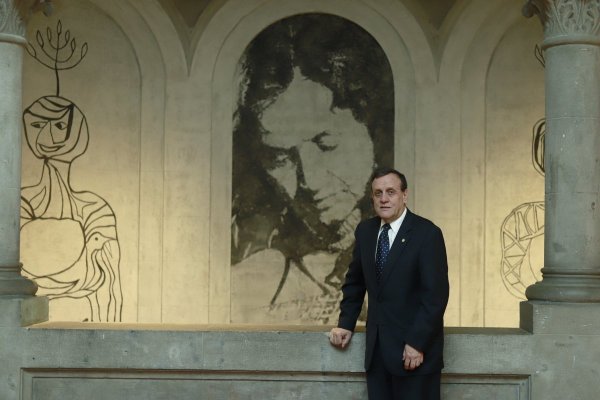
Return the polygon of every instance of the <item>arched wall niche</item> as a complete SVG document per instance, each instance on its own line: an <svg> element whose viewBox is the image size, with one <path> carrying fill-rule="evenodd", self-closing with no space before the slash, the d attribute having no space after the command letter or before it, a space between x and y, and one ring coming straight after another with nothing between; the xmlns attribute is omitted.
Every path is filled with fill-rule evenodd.
<svg viewBox="0 0 600 400"><path fill-rule="evenodd" d="M519 19L521 5L516 1L493 0L489 1L459 1L444 22L441 33L444 45L440 50L438 80L430 90L427 111L421 118L424 128L418 132L416 148L419 153L416 164L421 206L425 213L440 225L444 232L450 268L450 285L452 289L445 319L447 326L483 326L485 313L484 288L484 275L485 249L483 243L485 200L484 202L485 148L485 76L493 49L512 22ZM436 143L437 151L426 151L431 143Z"/></svg>
<svg viewBox="0 0 600 400"><path fill-rule="evenodd" d="M379 42L390 62L394 79L395 105L395 153L396 167L405 171L410 180L414 175L414 148L419 86L435 80L434 64L428 43L418 24L400 3L391 5L385 2L352 1L333 1L325 3L314 1L279 1L251 2L231 1L221 8L206 28L195 53L190 75L193 81L209 76L211 89L210 110L210 139L211 157L210 212L209 289L207 301L209 311L208 323L228 323L230 319L230 265L231 205L232 119L237 93L234 82L235 70L248 44L260 32L274 22L290 16L305 13L322 13L336 15L355 23L367 31Z"/></svg>
<svg viewBox="0 0 600 400"><path fill-rule="evenodd" d="M500 310L495 313L487 312L484 321L486 325L514 326L518 324L519 303L526 300L525 289L540 280L544 261L545 183L543 160L545 129L544 67L536 54L536 48L543 41L543 30L538 20L522 18L514 21L498 43L491 58L486 79L486 183L485 187L486 215L486 285L486 305L489 310Z"/></svg>
<svg viewBox="0 0 600 400"><path fill-rule="evenodd" d="M522 2L515 0L508 2L490 2L472 41L465 48L465 57L460 69L460 147L461 151L460 206L460 269L460 325L465 326L519 326L519 303L524 297L515 296L516 291L507 287L512 285L502 276L507 267L503 262L502 225L514 209L524 202L523 197L530 198L532 202L543 201L543 180L531 166L526 180L515 182L523 163L510 156L501 156L499 152L517 152L529 160L531 156L531 141L533 125L544 115L543 68L534 57L534 45L543 39L542 27L538 20L524 18L521 13ZM513 170L499 171L500 158L511 163ZM504 190L508 196L502 204L495 200L499 190ZM520 101L521 88L531 93L527 101ZM514 92L513 100L507 102L506 89Z"/></svg>
<svg viewBox="0 0 600 400"><path fill-rule="evenodd" d="M116 216L120 251L120 272L123 297L121 320L130 322L156 320L152 315L154 309L160 309L160 299L156 300L152 285L161 281L157 278L162 272L162 236L156 226L162 226L163 190L163 170L165 91L166 77L163 57L153 32L135 7L128 1L60 1L52 18L37 17L29 23L30 35L40 28L45 35L46 25L54 31L58 19L62 20L64 34L67 29L71 29L79 47L86 41L89 49L87 57L79 67L87 76L67 71L61 74L66 96L82 106L88 122L91 140L86 155L75 161L73 168L73 190L87 190L104 198L113 209ZM67 308L59 317L67 320L79 317L79 312L69 313ZM47 95L43 86L32 90L30 96ZM101 57L110 54L113 46L121 57ZM36 73L24 79L36 82L41 79ZM116 71L121 71L123 76L110 78ZM36 175L40 171L34 167L31 174ZM111 148L110 135L115 135ZM38 68L32 59L31 68ZM35 42L35 36L30 36L29 40ZM119 108L119 101L127 105ZM116 91L111 100L111 90Z"/></svg>
<svg viewBox="0 0 600 400"><path fill-rule="evenodd" d="M165 191L164 187L166 90L168 73L177 58L171 53L165 53L158 39L169 40L171 31L156 29L164 25L150 24L144 14L156 13L158 7L152 3L141 9L136 1L116 1L90 0L112 18L129 40L137 62L141 81L138 89L141 102L139 111L140 131L139 187L140 192L138 211L139 218L137 252L138 263L135 267L137 296L135 321L140 322L158 322L162 320L161 310L163 299L155 294L162 293L164 259L163 252L164 201ZM169 63L165 63L165 56L169 56ZM179 43L171 38L171 43Z"/></svg>

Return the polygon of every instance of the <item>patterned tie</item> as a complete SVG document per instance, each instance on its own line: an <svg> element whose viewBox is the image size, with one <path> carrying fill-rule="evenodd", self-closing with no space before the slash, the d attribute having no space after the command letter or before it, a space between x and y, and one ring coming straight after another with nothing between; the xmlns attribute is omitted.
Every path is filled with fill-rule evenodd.
<svg viewBox="0 0 600 400"><path fill-rule="evenodd" d="M381 231L377 245L376 256L376 275L378 283L382 274L384 265L390 250L388 232L388 230L392 227L387 223L382 226Z"/></svg>

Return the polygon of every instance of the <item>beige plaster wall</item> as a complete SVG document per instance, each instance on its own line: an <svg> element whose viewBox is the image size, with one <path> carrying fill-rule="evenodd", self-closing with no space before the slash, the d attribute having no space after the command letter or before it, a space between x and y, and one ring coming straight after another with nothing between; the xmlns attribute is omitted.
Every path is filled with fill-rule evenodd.
<svg viewBox="0 0 600 400"><path fill-rule="evenodd" d="M532 142L534 126L544 116L543 67L533 56L533 50L542 32L537 20L520 20L516 21L507 31L496 47L488 73L488 83L486 92L486 178L485 281L486 326L500 320L502 324L517 324L518 306L515 297L525 299L524 288L541 279L540 269L543 265L544 187L544 176L536 171L532 161ZM501 267L500 258L506 263Z"/></svg>
<svg viewBox="0 0 600 400"><path fill-rule="evenodd" d="M35 16L29 25L29 40L35 40L35 30L54 26L59 18L80 43L88 42L89 52L80 65L61 74L62 92L80 107L87 117L91 140L86 152L72 163L71 187L99 194L112 206L116 217L120 249L120 274L123 291L123 322L228 323L231 317L230 249L232 116L235 99L235 69L246 46L262 29L281 18L303 12L327 12L347 18L365 29L383 46L394 73L396 167L406 173L412 188L408 206L439 224L445 233L450 265L451 297L446 316L447 326L517 326L519 298L509 292L502 278L500 232L503 219L519 204L543 199L543 180L530 163L532 126L543 114L543 69L533 56L533 45L542 39L540 22L520 17L521 1L456 1L441 25L433 28L413 3L405 5L400 0L334 0L325 2L306 0L235 0L210 2L194 28L182 30L157 1L60 0L52 17ZM53 73L26 56L24 76L24 106L53 90ZM51 319L85 320L89 307L84 299L51 301ZM60 257L61 241L37 248L23 241L21 257L25 264ZM40 174L40 161L23 145L23 187L38 182ZM260 281L247 283L260 290Z"/></svg>

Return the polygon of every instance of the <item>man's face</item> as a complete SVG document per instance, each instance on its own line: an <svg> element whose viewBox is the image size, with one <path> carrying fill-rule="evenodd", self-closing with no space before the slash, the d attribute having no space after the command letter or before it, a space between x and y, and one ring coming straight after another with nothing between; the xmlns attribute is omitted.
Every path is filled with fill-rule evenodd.
<svg viewBox="0 0 600 400"><path fill-rule="evenodd" d="M364 195L365 186L373 167L373 145L365 125L356 121L350 110L332 108L332 93L328 88L305 78L297 68L294 72L294 78L287 89L262 114L261 121L265 132L262 138L266 145L276 150L278 154L274 168L267 171L281 186L292 199L298 200L299 193L309 192L319 213L318 219L325 224L346 219Z"/></svg>
<svg viewBox="0 0 600 400"><path fill-rule="evenodd" d="M401 179L395 173L391 173L384 176L374 179L372 183L372 198L375 211L378 216L386 223L390 223L400 217L406 208L407 190L401 191Z"/></svg>

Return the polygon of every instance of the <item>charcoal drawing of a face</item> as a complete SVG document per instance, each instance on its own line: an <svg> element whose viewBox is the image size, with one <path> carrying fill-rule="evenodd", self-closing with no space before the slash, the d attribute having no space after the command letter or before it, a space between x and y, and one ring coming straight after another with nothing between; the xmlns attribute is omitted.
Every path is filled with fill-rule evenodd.
<svg viewBox="0 0 600 400"><path fill-rule="evenodd" d="M53 159L65 162L71 162L85 152L89 140L86 119L80 109L69 100L58 96L45 96L35 101L23 114L24 126L28 146L36 157L42 159Z"/></svg>
<svg viewBox="0 0 600 400"><path fill-rule="evenodd" d="M296 266L303 270L303 256L320 251L339 255L325 281L315 281L325 292L338 289L351 252L354 229L357 223L371 212L368 181L373 168L379 165L393 165L394 90L390 65L382 49L372 36L359 26L343 18L325 14L302 14L281 20L269 26L251 41L239 63L240 78L239 96L234 116L233 146L232 261L233 266L255 253L265 249L276 249L285 256L287 268Z"/></svg>

